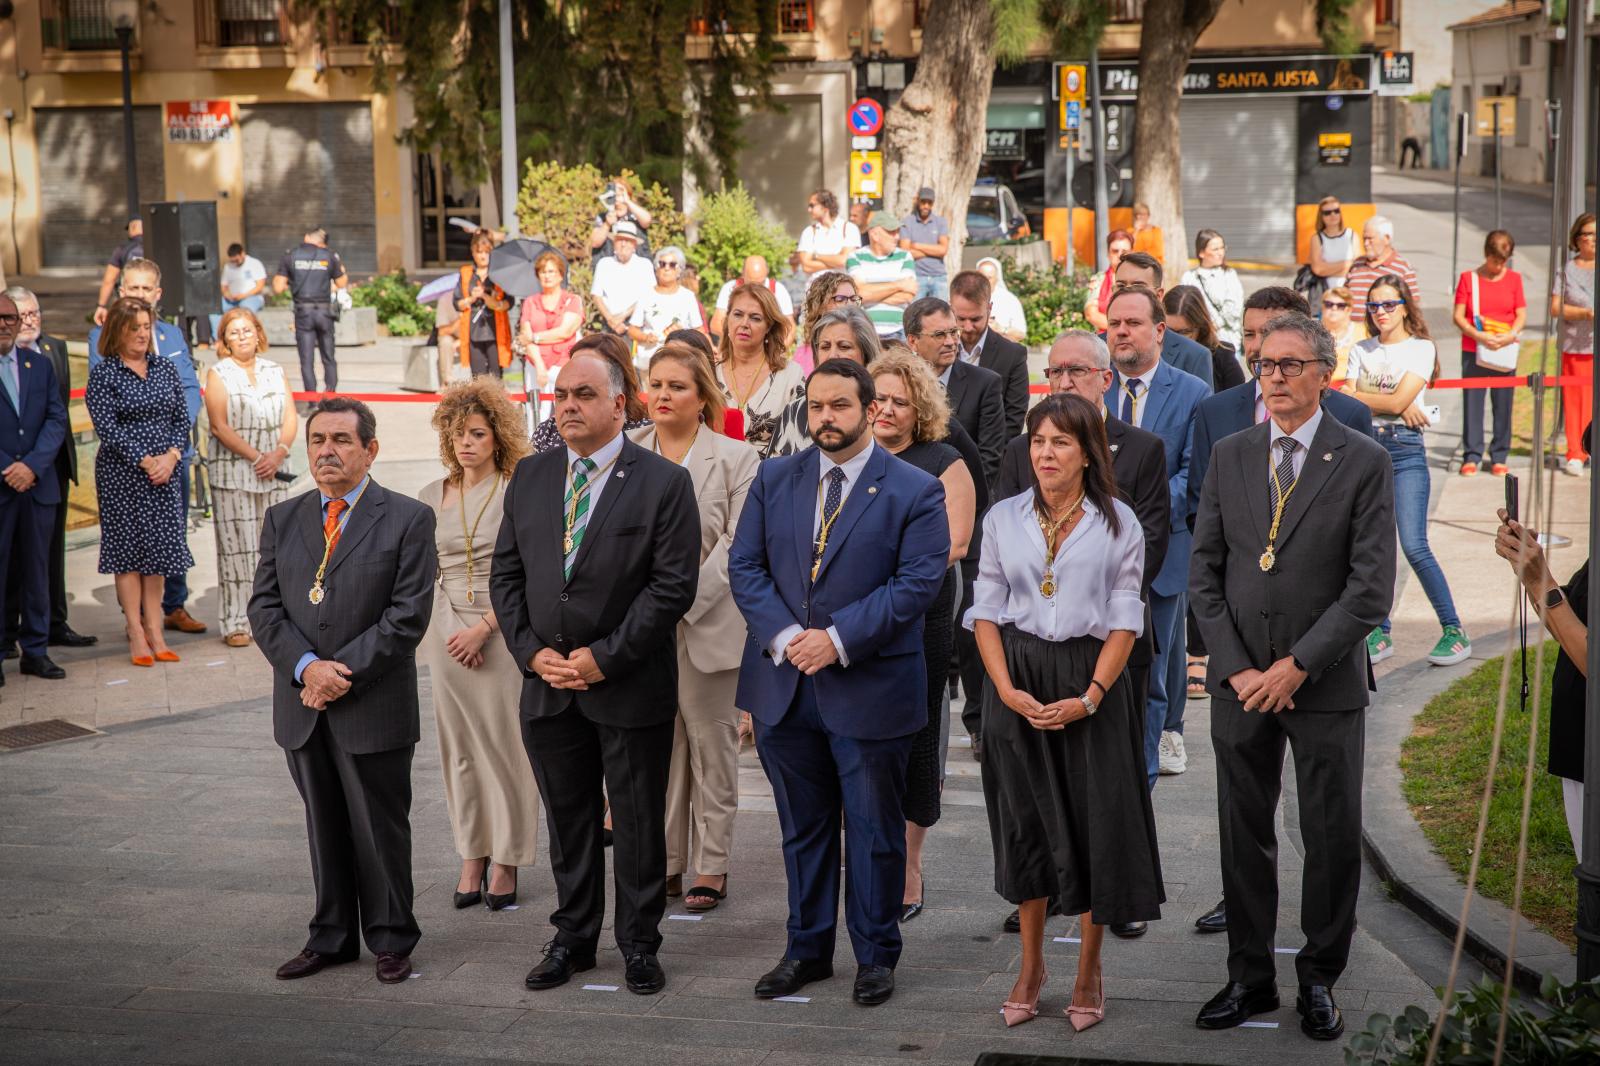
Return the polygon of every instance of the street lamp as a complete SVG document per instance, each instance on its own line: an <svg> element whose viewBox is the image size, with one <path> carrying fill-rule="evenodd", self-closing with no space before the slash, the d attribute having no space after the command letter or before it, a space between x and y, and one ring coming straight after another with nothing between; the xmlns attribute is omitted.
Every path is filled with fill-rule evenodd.
<svg viewBox="0 0 1600 1066"><path fill-rule="evenodd" d="M105 11L114 29L120 48L123 104L123 129L125 156L127 204L127 219L131 220L140 216L131 82L131 47L139 16L139 0L106 0Z"/></svg>

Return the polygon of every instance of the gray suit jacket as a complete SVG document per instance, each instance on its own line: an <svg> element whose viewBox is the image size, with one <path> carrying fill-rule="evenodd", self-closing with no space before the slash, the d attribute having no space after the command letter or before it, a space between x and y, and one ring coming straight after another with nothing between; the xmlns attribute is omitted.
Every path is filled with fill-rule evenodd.
<svg viewBox="0 0 1600 1066"><path fill-rule="evenodd" d="M274 738L283 749L296 750L309 740L319 714L326 714L334 741L347 753L368 754L415 744L420 734L415 651L430 622L437 563L434 513L417 500L382 488L374 479L352 511L324 575L325 599L317 606L307 598L324 550L320 493L315 490L269 508L260 537L260 558L248 611L255 639L274 670ZM305 652L342 663L351 669L352 689L321 712L304 707L293 671Z"/></svg>
<svg viewBox="0 0 1600 1066"><path fill-rule="evenodd" d="M1389 614L1397 569L1393 477L1389 458L1382 446L1324 413L1297 483L1285 509L1275 548L1276 566L1267 574L1259 566L1271 522L1269 479L1270 422L1227 437L1216 443L1202 489L1190 561L1189 600L1208 649L1207 688L1212 695L1236 699L1227 679L1245 668L1263 669L1292 654L1308 672L1290 712L1356 710L1367 706L1373 676L1363 643L1368 633Z"/></svg>

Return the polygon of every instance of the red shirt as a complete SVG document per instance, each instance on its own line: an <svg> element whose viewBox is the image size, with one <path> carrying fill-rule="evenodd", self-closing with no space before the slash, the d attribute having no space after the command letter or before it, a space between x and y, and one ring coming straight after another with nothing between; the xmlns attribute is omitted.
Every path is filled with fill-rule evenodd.
<svg viewBox="0 0 1600 1066"><path fill-rule="evenodd" d="M542 293L536 293L523 300L519 322L529 325L535 334L557 328L568 312L582 315L582 304L576 293L564 290L555 309L547 312L542 304ZM539 345L541 356L548 370L564 365L582 330L581 320L579 328L569 339L557 343Z"/></svg>
<svg viewBox="0 0 1600 1066"><path fill-rule="evenodd" d="M1507 270L1500 279L1491 282L1478 275L1480 304L1476 307L1472 306L1471 277L1476 271L1462 272L1454 296L1454 305L1467 307L1469 315L1483 320L1479 328L1487 332L1501 332L1492 325L1497 324L1508 331L1515 320L1517 310L1527 307L1521 275L1513 270ZM1477 342L1471 337L1463 335L1461 340L1463 352L1477 352Z"/></svg>

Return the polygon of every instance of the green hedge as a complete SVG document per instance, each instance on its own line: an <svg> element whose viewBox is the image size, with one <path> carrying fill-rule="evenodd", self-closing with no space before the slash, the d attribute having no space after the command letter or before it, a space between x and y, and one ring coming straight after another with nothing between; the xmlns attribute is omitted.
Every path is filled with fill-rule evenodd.
<svg viewBox="0 0 1600 1066"><path fill-rule="evenodd" d="M436 323L434 306L417 303L416 296L422 285L408 279L404 271L398 269L390 273L377 275L367 283L349 287L354 307L375 307L380 322L392 336L419 336L431 331Z"/></svg>
<svg viewBox="0 0 1600 1066"><path fill-rule="evenodd" d="M1059 333L1069 328L1092 329L1082 312L1088 297L1088 272L1079 271L1069 274L1061 264L1053 262L1048 268L1035 268L1012 264L1007 265L1005 276L1006 286L1022 303L1028 327L1027 343L1033 346L1050 344Z"/></svg>

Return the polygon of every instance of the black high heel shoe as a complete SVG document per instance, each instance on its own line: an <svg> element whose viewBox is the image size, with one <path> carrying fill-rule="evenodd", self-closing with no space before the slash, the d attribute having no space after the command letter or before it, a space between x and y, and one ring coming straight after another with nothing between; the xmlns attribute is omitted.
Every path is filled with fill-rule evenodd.
<svg viewBox="0 0 1600 1066"><path fill-rule="evenodd" d="M515 886L510 893L499 895L494 894L488 891L489 875L489 864L486 862L483 884L483 896L485 904L490 911L497 911L517 902L517 892Z"/></svg>
<svg viewBox="0 0 1600 1066"><path fill-rule="evenodd" d="M479 889L468 892L454 891L454 908L459 909L464 909L482 902L487 893L488 879L488 863L486 859Z"/></svg>

